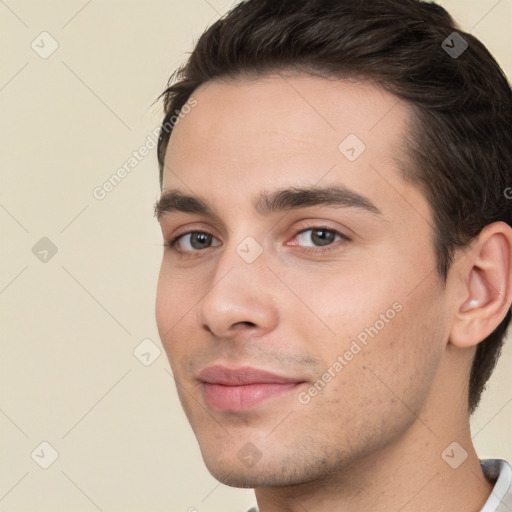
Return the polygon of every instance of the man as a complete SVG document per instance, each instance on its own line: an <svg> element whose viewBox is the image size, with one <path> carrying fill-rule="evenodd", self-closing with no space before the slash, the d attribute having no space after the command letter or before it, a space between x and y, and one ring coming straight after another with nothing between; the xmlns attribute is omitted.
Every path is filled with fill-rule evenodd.
<svg viewBox="0 0 512 512"><path fill-rule="evenodd" d="M505 192L512 182L512 91L497 63L477 39L459 29L441 6L416 0L249 0L238 5L203 34L185 66L174 75L164 95L165 116L158 145L162 194L155 208L166 245L158 284L156 314L159 331L172 368L180 398L210 472L225 485L254 488L260 512L290 511L411 512L512 511L511 466L504 460L480 461L471 442L469 418L495 365L510 318L512 271L512 203Z"/></svg>

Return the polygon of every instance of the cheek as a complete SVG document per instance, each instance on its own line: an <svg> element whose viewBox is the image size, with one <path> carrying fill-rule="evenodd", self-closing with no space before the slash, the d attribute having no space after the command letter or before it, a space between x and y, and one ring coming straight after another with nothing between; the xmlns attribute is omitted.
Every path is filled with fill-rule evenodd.
<svg viewBox="0 0 512 512"><path fill-rule="evenodd" d="M369 336L364 329L371 329L373 333L375 323L379 333L384 330L399 316L402 308L402 291L397 285L397 279L389 278L389 272L375 272L375 270L365 270L366 265L346 264L333 269L299 274L288 272L287 281L293 283L294 290L307 308L298 303L299 309L295 309L295 321L302 323L307 332L315 329L316 334L311 339L321 336L325 339L320 346L327 347L341 348L359 335L363 341ZM282 309L284 317L290 313Z"/></svg>
<svg viewBox="0 0 512 512"><path fill-rule="evenodd" d="M329 400L352 400L359 396L360 406L377 406L379 401L400 401L397 397L410 396L413 402L419 400L430 385L442 356L447 328L446 320L443 315L443 292L435 273L425 279L423 269L408 262L390 264L387 269L374 267L370 272L355 270L349 273L339 273L335 279L316 281L324 283L320 288L311 281L303 282L304 290L308 290L308 303L329 328L331 333L325 328L320 335L316 324L302 317L304 331L311 342L309 347L322 362L323 372L332 367L341 355L343 368L338 372L330 385Z"/></svg>
<svg viewBox="0 0 512 512"><path fill-rule="evenodd" d="M172 325L174 320L173 316L175 311L173 307L174 297L175 294L171 282L169 273L166 269L165 263L162 263L157 285L156 299L155 312L157 324L162 341L165 341L165 333Z"/></svg>
<svg viewBox="0 0 512 512"><path fill-rule="evenodd" d="M338 343L330 343L323 346L324 371L331 367L341 355L344 368L335 376L325 388L314 397L304 411L313 423L312 427L316 428L320 419L325 428L332 433L333 438L343 437L346 443L360 441L354 449L369 449L379 439L384 442L394 439L419 417L431 390L442 355L441 333L433 326L436 316L433 310L421 310L416 303L403 301L403 308L381 331L359 330L365 334L365 344L356 336L338 336Z"/></svg>
<svg viewBox="0 0 512 512"><path fill-rule="evenodd" d="M188 314L193 312L194 306L197 302L201 292L198 286L197 280L194 280L194 276L189 273L177 270L175 265L170 262L168 257L164 254L160 270L157 287L156 298L156 319L161 335L166 333L172 328L182 322L189 320Z"/></svg>
<svg viewBox="0 0 512 512"><path fill-rule="evenodd" d="M320 316L336 335L348 341L358 337L362 340L380 338L386 333L394 332L394 337L410 332L422 318L433 318L440 296L440 287L435 270L435 258L424 245L418 244L412 246L405 244L401 248L391 247L380 248L377 255L374 251L351 261L346 262L332 273L307 277L307 281L303 281L303 292Z"/></svg>
<svg viewBox="0 0 512 512"><path fill-rule="evenodd" d="M190 283L180 279L179 274L172 270L170 265L165 260L165 255L162 263L158 280L156 296L155 313L157 326L162 344L172 365L171 357L174 358L178 356L179 352L183 347L183 343L177 343L177 340L182 339L183 334L183 329L187 330L186 327L187 321L190 322L190 316L193 312L194 297L191 296L191 287Z"/></svg>

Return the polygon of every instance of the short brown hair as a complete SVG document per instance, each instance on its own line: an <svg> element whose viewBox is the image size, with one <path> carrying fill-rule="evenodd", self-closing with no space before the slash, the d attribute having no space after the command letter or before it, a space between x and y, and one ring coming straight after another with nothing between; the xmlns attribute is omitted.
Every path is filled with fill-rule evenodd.
<svg viewBox="0 0 512 512"><path fill-rule="evenodd" d="M420 187L431 205L435 223L433 237L439 275L445 280L457 248L464 247L488 224L499 221L512 225L512 203L503 193L512 182L512 91L502 70L484 45L472 35L461 30L443 8L433 3L416 0L245 0L206 30L197 43L187 62L172 75L162 95L165 115L158 143L158 158L162 185L165 153L170 136L169 121L180 110L196 88L210 80L246 76L258 77L271 72L290 70L313 74L369 80L409 103L414 115L407 146L411 166L404 170L405 177ZM511 309L493 333L478 345L469 380L469 412L474 412L499 356L511 315ZM455 42L467 48L458 55L449 53Z"/></svg>

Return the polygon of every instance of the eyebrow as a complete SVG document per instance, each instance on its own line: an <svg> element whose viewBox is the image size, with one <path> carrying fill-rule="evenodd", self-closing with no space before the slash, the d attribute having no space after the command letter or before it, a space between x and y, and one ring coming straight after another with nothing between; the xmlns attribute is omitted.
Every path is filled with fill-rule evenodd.
<svg viewBox="0 0 512 512"><path fill-rule="evenodd" d="M267 216L273 213L289 211L304 208L318 206L328 206L360 209L376 215L383 215L377 207L371 200L343 186L330 186L328 187L293 187L269 191L265 190L260 192L253 201L252 206L260 215ZM159 222L166 213L179 212L203 215L220 221L220 217L208 204L206 200L198 196L188 195L176 188L164 191L154 207L155 215Z"/></svg>

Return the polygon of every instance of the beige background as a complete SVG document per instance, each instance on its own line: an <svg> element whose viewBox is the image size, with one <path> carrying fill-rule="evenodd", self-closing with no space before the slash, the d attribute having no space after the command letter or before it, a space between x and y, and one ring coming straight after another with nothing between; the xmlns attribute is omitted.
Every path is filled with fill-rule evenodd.
<svg viewBox="0 0 512 512"><path fill-rule="evenodd" d="M0 512L7 511L236 511L243 510L252 500L252 491L227 488L214 480L205 469L194 438L179 405L163 352L149 367L134 356L133 350L147 337L155 344L144 358L157 356L160 345L154 318L154 295L162 248L159 230L151 211L159 192L154 149L102 200L94 199L93 189L106 181L147 139L160 122L160 107L150 105L163 89L169 74L183 59L206 26L231 6L227 0L133 1L93 0L40 1L0 0L0 174L0 225L2 245L0 271L1 356L0 361ZM474 438L480 456L512 459L510 436L512 420L512 348L509 343L473 423ZM512 0L449 0L441 2L495 54L508 75L512 77ZM42 263L31 249L43 237L48 237L59 251ZM50 461L50 449L38 446L45 440L60 454L47 470L37 465ZM47 31L60 46L45 60L31 47L32 41L40 54L50 51L52 40L40 32Z"/></svg>

